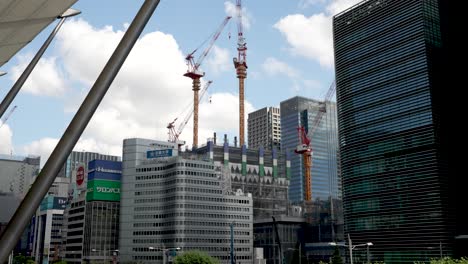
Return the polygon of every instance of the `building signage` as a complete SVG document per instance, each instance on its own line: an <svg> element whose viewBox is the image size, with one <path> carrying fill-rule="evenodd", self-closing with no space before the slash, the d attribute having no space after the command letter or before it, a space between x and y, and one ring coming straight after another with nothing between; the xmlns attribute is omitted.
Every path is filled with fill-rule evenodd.
<svg viewBox="0 0 468 264"><path fill-rule="evenodd" d="M67 197L63 197L47 196L42 201L40 205L40 211L42 211L54 209L59 210L63 210L66 208L67 202Z"/></svg>
<svg viewBox="0 0 468 264"><path fill-rule="evenodd" d="M78 186L81 186L83 184L84 180L84 175L85 175L84 171L84 167L83 166L79 166L77 170L76 177L76 182Z"/></svg>
<svg viewBox="0 0 468 264"><path fill-rule="evenodd" d="M96 179L92 180L88 180L88 186L86 198L87 201L96 201L94 200L103 201L120 201L120 188L121 184L120 181L115 181L101 180Z"/></svg>
<svg viewBox="0 0 468 264"><path fill-rule="evenodd" d="M171 157L173 155L172 151L173 153L172 149L164 149L162 150L155 150L147 151L147 159L157 158L164 157Z"/></svg>

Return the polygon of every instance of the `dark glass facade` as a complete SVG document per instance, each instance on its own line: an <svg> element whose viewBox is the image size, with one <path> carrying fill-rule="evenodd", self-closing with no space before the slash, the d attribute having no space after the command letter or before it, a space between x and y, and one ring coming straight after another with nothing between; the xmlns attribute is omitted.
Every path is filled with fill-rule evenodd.
<svg viewBox="0 0 468 264"><path fill-rule="evenodd" d="M353 244L372 242L374 246L370 248L372 260L382 260L386 263L411 263L415 260L424 260L446 256L453 256L455 251L455 238L466 225L461 222L456 207L455 173L450 174L448 152L444 146L448 128L446 121L447 111L440 105L449 97L440 95L444 93L443 78L446 73L444 69L444 53L447 48L446 38L442 31L449 25L443 23L447 17L442 1L434 0L369 0L361 3L335 16L333 20L338 112L339 142L340 146L344 209L346 232L350 234ZM366 249L352 251L357 258L366 259Z"/></svg>
<svg viewBox="0 0 468 264"><path fill-rule="evenodd" d="M294 151L299 143L299 139L297 128L301 126L305 127L307 132L312 128L315 118L319 111L326 111L320 122L312 135L309 135L313 151L311 172L312 178L311 184L312 196L312 200L317 201L328 201L332 198L336 199L341 197L341 185L337 163L338 135L336 115L336 104L333 102L327 103L325 108L323 102L318 101L311 99L297 96L284 101L280 105L282 138L281 145L282 151L291 152L291 180L289 188L289 199L294 202L300 202L304 200L304 172L302 156L294 153Z"/></svg>

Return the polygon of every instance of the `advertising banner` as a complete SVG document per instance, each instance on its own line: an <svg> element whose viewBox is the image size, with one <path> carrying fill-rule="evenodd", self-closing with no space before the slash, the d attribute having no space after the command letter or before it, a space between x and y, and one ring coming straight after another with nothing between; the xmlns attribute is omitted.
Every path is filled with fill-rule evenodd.
<svg viewBox="0 0 468 264"><path fill-rule="evenodd" d="M121 184L120 181L114 181L100 180L95 179L95 180L88 180L88 186L86 198L87 201L96 201L94 200L103 201L113 201L117 202L120 201L120 188Z"/></svg>
<svg viewBox="0 0 468 264"><path fill-rule="evenodd" d="M171 157L173 154L173 150L171 149L165 149L161 150L155 150L147 151L147 159L157 158L164 157Z"/></svg>

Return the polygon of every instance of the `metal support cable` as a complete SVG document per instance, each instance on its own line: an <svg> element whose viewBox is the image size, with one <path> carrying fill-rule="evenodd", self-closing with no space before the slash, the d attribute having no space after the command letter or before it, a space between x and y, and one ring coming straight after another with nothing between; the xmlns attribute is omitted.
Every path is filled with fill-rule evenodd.
<svg viewBox="0 0 468 264"><path fill-rule="evenodd" d="M49 158L32 186L19 206L0 238L0 263L4 263L19 239L25 228L30 221L34 213L40 204L61 168L92 117L95 111L105 95L112 82L116 76L131 50L160 1L158 0L145 0L145 1L109 60L102 71L71 122Z"/></svg>

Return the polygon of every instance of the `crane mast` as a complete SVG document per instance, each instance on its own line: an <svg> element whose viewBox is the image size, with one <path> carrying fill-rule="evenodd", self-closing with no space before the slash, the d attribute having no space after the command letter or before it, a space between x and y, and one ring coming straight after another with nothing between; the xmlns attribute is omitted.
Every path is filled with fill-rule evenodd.
<svg viewBox="0 0 468 264"><path fill-rule="evenodd" d="M196 148L198 145L198 114L199 98L200 82L200 78L204 76L205 73L200 70L200 66L208 54L215 42L218 38L225 26L231 18L229 15L223 21L211 39L210 43L195 63L194 54L197 50L196 49L185 57L188 67L188 71L183 75L192 79L192 89L194 93L193 100L194 111L193 112L193 148Z"/></svg>
<svg viewBox="0 0 468 264"><path fill-rule="evenodd" d="M179 125L177 129L176 130L175 122L179 119L177 118L176 118L171 122L166 126L169 130L169 142L174 142L174 143L178 142L179 138L180 135L188 122L192 116L194 112L193 110L189 112L188 112L184 119L183 120ZM203 99L203 98L206 93L206 92L213 81L209 80L205 85L201 91L200 94L200 100Z"/></svg>
<svg viewBox="0 0 468 264"><path fill-rule="evenodd" d="M244 123L245 125L244 108L244 81L247 76L247 69L246 54L247 46L243 35L242 16L242 9L241 0L237 0L236 4L236 8L238 21L237 20L238 35L238 39L237 46L238 54L237 58L233 58L234 66L236 70L237 77L239 80L239 134L240 146L245 144L244 130L245 132Z"/></svg>
<svg viewBox="0 0 468 264"><path fill-rule="evenodd" d="M304 175L304 201L312 201L312 195L311 187L312 179L311 171L312 163L312 154L313 154L311 141L311 137L315 131L318 127L323 117L326 112L326 106L333 96L335 92L336 88L335 81L333 81L328 90L323 102L321 106L312 123L311 128L309 132L310 138L307 134L306 129L303 125L297 128L299 137L299 145L295 148L295 153L303 155Z"/></svg>

